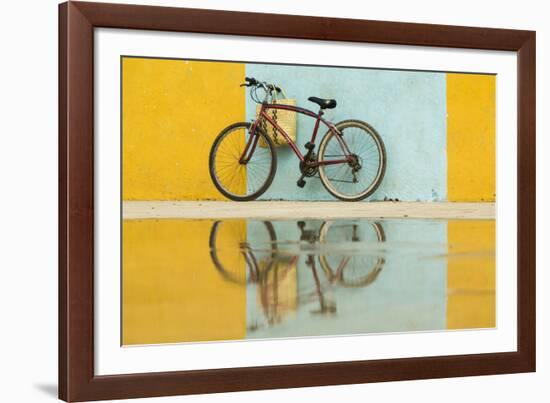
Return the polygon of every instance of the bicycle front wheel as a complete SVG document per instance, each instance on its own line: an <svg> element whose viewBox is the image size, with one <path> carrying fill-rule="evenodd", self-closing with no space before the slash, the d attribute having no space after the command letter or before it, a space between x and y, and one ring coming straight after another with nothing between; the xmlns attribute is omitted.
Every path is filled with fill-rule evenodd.
<svg viewBox="0 0 550 403"><path fill-rule="evenodd" d="M273 142L260 127L256 127L258 139L250 138L250 129L251 123L242 122L231 125L222 131L215 140L210 152L209 169L212 180L217 189L226 197L235 201L245 201L254 200L266 191L272 182L276 171L276 154ZM242 162L241 157L246 149L248 161Z"/></svg>
<svg viewBox="0 0 550 403"><path fill-rule="evenodd" d="M359 201L373 194L382 181L386 167L386 154L384 145L378 133L367 123L357 120L347 120L336 124L336 128L342 133L342 138L337 138L338 135L330 131L323 137L319 149L319 161L324 162L345 159L345 154L341 141L344 141L354 159L353 163L319 164L319 175L322 182L329 193L338 198L345 201Z"/></svg>

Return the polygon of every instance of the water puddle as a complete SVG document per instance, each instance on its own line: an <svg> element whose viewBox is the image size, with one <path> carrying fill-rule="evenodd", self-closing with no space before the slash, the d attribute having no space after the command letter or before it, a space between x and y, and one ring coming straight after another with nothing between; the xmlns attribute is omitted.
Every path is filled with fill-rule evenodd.
<svg viewBox="0 0 550 403"><path fill-rule="evenodd" d="M123 344L128 345L313 336L490 328L495 326L495 220L346 219L342 220L280 220L272 221L237 219L223 220L148 219L144 220L123 220L123 304L122 308Z"/></svg>

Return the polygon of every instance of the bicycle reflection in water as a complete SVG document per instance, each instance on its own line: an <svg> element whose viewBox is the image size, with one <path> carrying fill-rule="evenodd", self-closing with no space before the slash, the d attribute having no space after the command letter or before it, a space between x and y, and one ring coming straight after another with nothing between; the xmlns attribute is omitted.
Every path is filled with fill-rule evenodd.
<svg viewBox="0 0 550 403"><path fill-rule="evenodd" d="M261 327L277 325L289 313L297 310L298 306L317 301L316 308L309 312L314 315L336 315L338 306L332 295L335 287L367 287L375 281L383 268L385 260L378 249L371 247L386 240L384 231L380 222L362 221L323 221L317 230L315 222L297 222L298 233L289 236L288 227L283 240L278 240L274 224L269 221L259 221L246 223L236 221L216 221L211 228L209 243L211 257L215 267L225 280L246 287L255 287L263 318L249 321L247 330L251 332ZM304 256L305 265L311 273L313 280L310 287L299 287L296 283L300 260Z"/></svg>

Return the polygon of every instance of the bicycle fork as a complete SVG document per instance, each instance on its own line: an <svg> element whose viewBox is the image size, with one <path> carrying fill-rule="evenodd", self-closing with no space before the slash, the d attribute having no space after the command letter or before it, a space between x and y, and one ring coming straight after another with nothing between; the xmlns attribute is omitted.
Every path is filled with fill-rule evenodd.
<svg viewBox="0 0 550 403"><path fill-rule="evenodd" d="M246 165L249 161L253 154L259 140L259 133L256 132L256 128L258 124L257 120L250 129L249 132L249 137L247 143L243 152L239 159L239 163Z"/></svg>

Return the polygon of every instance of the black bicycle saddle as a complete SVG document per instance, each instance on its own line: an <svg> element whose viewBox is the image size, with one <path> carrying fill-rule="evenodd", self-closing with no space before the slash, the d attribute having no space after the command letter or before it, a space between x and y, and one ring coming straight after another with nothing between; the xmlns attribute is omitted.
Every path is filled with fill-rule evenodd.
<svg viewBox="0 0 550 403"><path fill-rule="evenodd" d="M331 109L335 108L337 104L336 100L332 99L325 99L312 96L308 98L308 100L317 104L322 108L320 109Z"/></svg>

